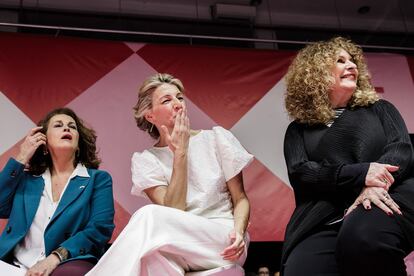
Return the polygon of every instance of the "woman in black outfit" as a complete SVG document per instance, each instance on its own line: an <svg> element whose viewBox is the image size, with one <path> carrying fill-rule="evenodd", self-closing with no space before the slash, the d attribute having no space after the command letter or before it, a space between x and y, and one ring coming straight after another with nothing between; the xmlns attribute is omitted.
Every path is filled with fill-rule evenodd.
<svg viewBox="0 0 414 276"><path fill-rule="evenodd" d="M361 48L350 41L340 37L310 45L301 50L290 67L286 77L287 90L285 102L288 113L294 120L289 126L285 135L284 150L290 182L295 192L296 208L287 227L282 260L282 272L285 276L300 275L406 275L403 258L414 248L414 203L413 150L405 124L399 113L392 104L379 98L371 84Z"/></svg>

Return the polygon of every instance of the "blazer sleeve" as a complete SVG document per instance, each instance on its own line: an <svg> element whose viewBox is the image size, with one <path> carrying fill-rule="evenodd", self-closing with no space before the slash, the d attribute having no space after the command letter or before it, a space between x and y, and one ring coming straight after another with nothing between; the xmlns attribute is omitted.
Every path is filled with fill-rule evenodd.
<svg viewBox="0 0 414 276"><path fill-rule="evenodd" d="M60 245L65 248L70 252L70 257L74 258L80 255L90 254L99 256L103 253L104 247L111 237L114 227L113 219L114 217L114 206L112 186L112 177L106 172L102 171L98 171L93 183L94 189L90 204L91 206L89 221L85 227Z"/></svg>
<svg viewBox="0 0 414 276"><path fill-rule="evenodd" d="M342 192L359 192L365 184L365 177L369 167L369 163L361 163L345 165L346 164L330 164L326 161L316 162L308 159L303 136L303 126L296 122L292 122L287 129L284 142L284 153L290 182L297 195L304 195L318 197L337 195Z"/></svg>
<svg viewBox="0 0 414 276"><path fill-rule="evenodd" d="M0 218L9 218L10 213L12 208L13 200L16 191L19 184L19 181L24 174L24 165L12 158L10 158L6 164L4 168L0 173Z"/></svg>
<svg viewBox="0 0 414 276"><path fill-rule="evenodd" d="M380 119L382 124L387 141L381 156L377 161L378 163L389 164L399 166L399 170L393 173L392 173L395 179L395 185L397 185L408 176L410 176L413 169L413 160L414 156L412 144L404 121L397 109L390 103L384 100L379 100L374 106L374 110ZM392 185L391 189L396 186Z"/></svg>

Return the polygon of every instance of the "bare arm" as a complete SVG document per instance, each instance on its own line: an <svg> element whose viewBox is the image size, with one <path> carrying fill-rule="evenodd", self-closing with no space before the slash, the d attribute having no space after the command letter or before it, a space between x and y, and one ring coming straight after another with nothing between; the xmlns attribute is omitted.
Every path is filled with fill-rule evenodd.
<svg viewBox="0 0 414 276"><path fill-rule="evenodd" d="M237 232L244 236L246 229L248 225L250 211L250 207L248 199L246 194L244 190L243 183L242 173L240 173L228 181L227 184L231 195L234 208L234 227Z"/></svg>
<svg viewBox="0 0 414 276"><path fill-rule="evenodd" d="M173 169L172 175L171 177L171 181L168 186L157 186L149 188L144 191L153 203L182 210L185 210L186 206L187 184L187 153L178 156L174 154Z"/></svg>
<svg viewBox="0 0 414 276"><path fill-rule="evenodd" d="M187 157L190 134L190 123L184 108L176 117L174 128L170 136L167 128L164 126L161 127L163 134L166 138L166 142L173 153L173 166L171 179L168 186L158 186L146 189L144 191L153 203L183 210L187 209L186 208L187 185L188 159Z"/></svg>
<svg viewBox="0 0 414 276"><path fill-rule="evenodd" d="M250 207L248 199L246 194L244 190L243 183L242 173L241 172L227 182L227 185L230 192L234 208L233 212L234 218L234 231L230 235L232 243L231 245L223 250L222 255L224 259L233 260L237 260L243 253L245 249L245 243L244 238L248 224L250 211Z"/></svg>

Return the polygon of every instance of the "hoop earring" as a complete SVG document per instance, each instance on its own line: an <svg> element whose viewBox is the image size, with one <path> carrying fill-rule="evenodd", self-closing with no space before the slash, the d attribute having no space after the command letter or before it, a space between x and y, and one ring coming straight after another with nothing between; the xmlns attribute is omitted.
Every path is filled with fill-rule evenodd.
<svg viewBox="0 0 414 276"><path fill-rule="evenodd" d="M151 126L149 132L152 132L153 130L154 124L151 124Z"/></svg>

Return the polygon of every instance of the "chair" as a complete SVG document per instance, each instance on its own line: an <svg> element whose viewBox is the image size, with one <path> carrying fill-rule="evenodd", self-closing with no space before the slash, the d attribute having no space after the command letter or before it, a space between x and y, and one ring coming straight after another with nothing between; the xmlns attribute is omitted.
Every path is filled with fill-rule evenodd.
<svg viewBox="0 0 414 276"><path fill-rule="evenodd" d="M407 276L414 276L414 251L407 256L406 256L404 260L406 265Z"/></svg>
<svg viewBox="0 0 414 276"><path fill-rule="evenodd" d="M186 273L185 276L243 276L244 274L244 269L240 266L236 264L230 264L224 266L208 270L201 271L191 272Z"/></svg>

